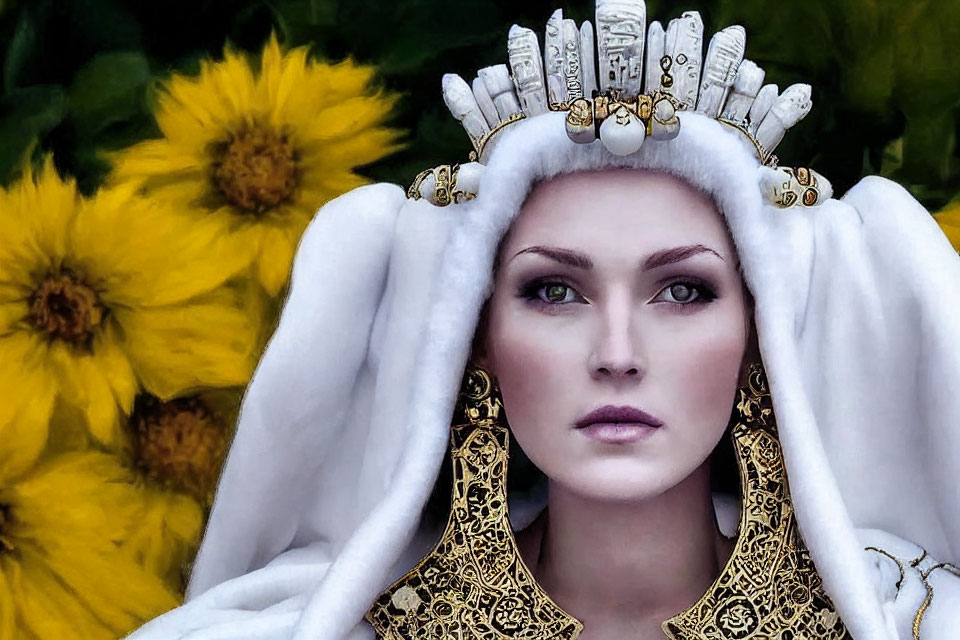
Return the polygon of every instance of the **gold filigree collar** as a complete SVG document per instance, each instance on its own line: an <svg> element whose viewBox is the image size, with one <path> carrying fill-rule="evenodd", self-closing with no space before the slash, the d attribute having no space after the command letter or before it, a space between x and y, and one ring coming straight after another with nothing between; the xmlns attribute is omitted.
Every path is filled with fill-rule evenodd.
<svg viewBox="0 0 960 640"><path fill-rule="evenodd" d="M431 554L379 596L366 616L381 640L460 638L474 640L500 640L508 638L575 640L584 626L550 599L521 559L507 513L506 488L508 432L499 422L501 404L489 375L475 369L467 374L459 407L467 422L453 426L451 437L454 475L452 506L447 528ZM665 636L671 640L745 640L749 638L798 637L838 640L850 637L827 595L797 529L770 397L761 365L752 365L748 383L740 392L736 410L740 416L731 433L739 468L743 499L736 543L732 554L712 586L693 606L662 623Z"/></svg>

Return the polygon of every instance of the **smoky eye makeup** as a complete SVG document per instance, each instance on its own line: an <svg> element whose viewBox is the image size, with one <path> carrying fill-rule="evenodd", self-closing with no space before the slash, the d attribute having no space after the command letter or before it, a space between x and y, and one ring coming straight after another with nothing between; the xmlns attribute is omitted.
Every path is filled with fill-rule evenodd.
<svg viewBox="0 0 960 640"><path fill-rule="evenodd" d="M544 308L555 311L559 311L558 307L573 303L582 303L587 302L579 292L576 285L563 276L543 276L523 280L517 291L517 296L535 307Z"/></svg>
<svg viewBox="0 0 960 640"><path fill-rule="evenodd" d="M719 298L717 288L708 280L702 277L688 274L676 274L659 280L654 286L656 290L653 296L647 300L648 304L667 305L673 311L680 313L691 313ZM551 313L561 313L571 304L588 302L579 291L578 286L567 277L560 275L549 275L522 279L515 295L534 308Z"/></svg>

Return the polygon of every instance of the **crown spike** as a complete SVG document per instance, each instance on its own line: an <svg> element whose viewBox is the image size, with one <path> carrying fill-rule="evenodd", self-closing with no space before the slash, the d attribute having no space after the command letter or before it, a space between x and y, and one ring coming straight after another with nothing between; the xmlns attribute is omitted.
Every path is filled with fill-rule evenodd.
<svg viewBox="0 0 960 640"><path fill-rule="evenodd" d="M596 19L598 60L600 67L599 79L601 91L609 91L626 98L636 97L641 91L643 64L644 43L646 32L646 6L644 0L596 0Z"/></svg>
<svg viewBox="0 0 960 640"><path fill-rule="evenodd" d="M786 131L808 114L812 107L811 93L813 88L808 84L794 84L789 87L778 97L757 129L756 137L758 141L768 153L772 152L782 139Z"/></svg>
<svg viewBox="0 0 960 640"><path fill-rule="evenodd" d="M745 122L752 106L763 84L765 76L764 70L750 60L745 59L741 63L733 86L722 111L721 118L742 126Z"/></svg>
<svg viewBox="0 0 960 640"><path fill-rule="evenodd" d="M548 104L552 107L564 104L567 100L566 91L566 84L563 71L564 63L564 48L562 24L563 20L562 9L556 9L546 23L544 42L544 68L547 84Z"/></svg>
<svg viewBox="0 0 960 640"><path fill-rule="evenodd" d="M563 19L562 27L564 63L562 69L564 78L566 95L565 101L566 103L584 96L581 71L582 61L582 54L580 44L580 35L575 21L571 19Z"/></svg>
<svg viewBox="0 0 960 640"><path fill-rule="evenodd" d="M487 91L491 98L499 116L501 122L522 112L520 105L514 90L514 84L510 76L509 70L505 64L499 64L480 69L478 73L484 84Z"/></svg>
<svg viewBox="0 0 960 640"><path fill-rule="evenodd" d="M491 129L499 124L500 120L493 102L481 78L478 76L472 81L472 90L477 103L486 120L488 125Z"/></svg>
<svg viewBox="0 0 960 640"><path fill-rule="evenodd" d="M591 21L584 21L580 28L580 44L582 85L583 95L590 98L597 89L595 41L593 27Z"/></svg>
<svg viewBox="0 0 960 640"><path fill-rule="evenodd" d="M649 94L660 89L662 72L660 68L660 61L664 55L665 47L665 31L662 25L659 21L654 21L649 24L646 46L646 59L644 91Z"/></svg>
<svg viewBox="0 0 960 640"><path fill-rule="evenodd" d="M703 67L702 80L696 110L712 118L718 117L728 92L734 83L738 68L744 56L746 43L746 34L743 26L735 25L726 28L715 34L711 40Z"/></svg>
<svg viewBox="0 0 960 640"><path fill-rule="evenodd" d="M508 40L508 60L517 95L524 112L529 116L536 116L548 111L546 95L543 64L537 36L531 29L513 25L509 31Z"/></svg>
<svg viewBox="0 0 960 640"><path fill-rule="evenodd" d="M767 114L772 106L779 96L779 88L777 84L767 84L762 87L752 105L749 114L749 130L751 134L755 135L759 125Z"/></svg>
<svg viewBox="0 0 960 640"><path fill-rule="evenodd" d="M475 147L480 140L490 129L470 86L459 75L447 73L442 77L442 89L444 101L451 113L463 126Z"/></svg>
<svg viewBox="0 0 960 640"><path fill-rule="evenodd" d="M658 65L662 72L660 89L676 97L688 109L693 110L696 106L700 83L703 52L703 38L704 26L699 12L695 11L683 12L682 17L670 20L665 34L664 57L659 60ZM663 85L666 79L669 86Z"/></svg>

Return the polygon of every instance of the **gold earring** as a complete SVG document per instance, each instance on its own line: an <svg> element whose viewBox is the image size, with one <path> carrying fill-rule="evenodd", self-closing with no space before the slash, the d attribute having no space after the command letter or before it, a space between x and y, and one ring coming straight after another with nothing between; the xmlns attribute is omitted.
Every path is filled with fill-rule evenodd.
<svg viewBox="0 0 960 640"><path fill-rule="evenodd" d="M730 432L740 476L741 493L741 515L733 553L713 584L698 602L662 624L665 635L672 640L708 639L712 640L786 636L817 638L823 640L842 640L850 637L824 590L821 580L798 531L790 496L772 401L762 363L748 364L746 384L739 390L736 407L737 419Z"/></svg>
<svg viewBox="0 0 960 640"><path fill-rule="evenodd" d="M455 638L486 640L515 637L572 640L582 631L581 623L561 610L543 591L521 559L509 520L506 484L509 438L502 415L502 402L491 374L473 367L465 373L451 434L453 473L452 503L447 527L439 543L418 565L380 595L365 617L382 640L394 640Z"/></svg>
<svg viewBox="0 0 960 640"><path fill-rule="evenodd" d="M437 546L417 566L380 595L366 616L380 640L543 638L575 640L583 625L556 605L538 585L519 555L507 513L506 478L509 439L502 418L502 406L492 377L481 369L466 372L451 437L454 475L452 504L447 528ZM849 640L848 633L830 601L797 529L789 493L773 408L762 365L750 364L747 384L739 390L736 421L731 432L742 488L741 516L734 551L714 583L695 605L662 623L664 634L671 640L737 640L759 637L813 637L822 640Z"/></svg>

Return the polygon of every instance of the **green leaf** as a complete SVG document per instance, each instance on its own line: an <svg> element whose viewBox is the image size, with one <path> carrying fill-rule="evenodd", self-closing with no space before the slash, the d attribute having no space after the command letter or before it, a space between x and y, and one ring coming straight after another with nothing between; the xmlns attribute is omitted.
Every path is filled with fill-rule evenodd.
<svg viewBox="0 0 960 640"><path fill-rule="evenodd" d="M7 184L19 171L27 153L37 140L62 122L66 113L66 97L62 87L55 85L28 87L11 91L0 99L0 184Z"/></svg>
<svg viewBox="0 0 960 640"><path fill-rule="evenodd" d="M91 140L110 126L147 112L145 100L146 88L151 77L149 63L143 53L138 51L113 51L99 54L82 67L73 78L69 94L69 111L80 140Z"/></svg>
<svg viewBox="0 0 960 640"><path fill-rule="evenodd" d="M28 60L33 52L36 40L36 29L31 11L22 11L13 35L6 49L3 68L4 86L5 92L10 92L16 85Z"/></svg>

